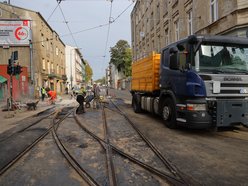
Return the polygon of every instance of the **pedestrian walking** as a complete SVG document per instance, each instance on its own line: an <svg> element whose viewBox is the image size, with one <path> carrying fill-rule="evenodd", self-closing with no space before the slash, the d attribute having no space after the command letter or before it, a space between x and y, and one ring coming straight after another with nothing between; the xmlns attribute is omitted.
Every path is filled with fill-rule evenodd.
<svg viewBox="0 0 248 186"><path fill-rule="evenodd" d="M85 113L84 102L84 98L86 94L84 87L81 87L79 91L78 92L77 97L76 99L79 104L78 108L76 110L76 114L78 114Z"/></svg>
<svg viewBox="0 0 248 186"><path fill-rule="evenodd" d="M100 102L99 104L100 98L100 92L101 92L99 87L95 82L93 85L93 89L92 90L94 94L93 106L94 110L95 108L99 108L99 106Z"/></svg>
<svg viewBox="0 0 248 186"><path fill-rule="evenodd" d="M44 101L44 99L46 95L46 91L44 87L42 87L41 90L42 101Z"/></svg>

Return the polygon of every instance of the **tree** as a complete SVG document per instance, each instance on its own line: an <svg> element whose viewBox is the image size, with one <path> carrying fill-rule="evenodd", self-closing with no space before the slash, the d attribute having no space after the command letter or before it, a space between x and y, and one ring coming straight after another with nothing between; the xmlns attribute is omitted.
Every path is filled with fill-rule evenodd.
<svg viewBox="0 0 248 186"><path fill-rule="evenodd" d="M111 52L111 56L110 63L111 63L116 67L119 72L123 72L126 77L130 76L131 74L131 62L132 64L131 50L130 46L127 41L123 40L119 40L114 47L111 47L110 54Z"/></svg>
<svg viewBox="0 0 248 186"><path fill-rule="evenodd" d="M87 84L92 78L93 72L91 67L87 61L86 60L85 73L86 75L85 80Z"/></svg>
<svg viewBox="0 0 248 186"><path fill-rule="evenodd" d="M103 84L102 85L106 83L106 79L107 78L103 77L102 78L95 81L97 83Z"/></svg>

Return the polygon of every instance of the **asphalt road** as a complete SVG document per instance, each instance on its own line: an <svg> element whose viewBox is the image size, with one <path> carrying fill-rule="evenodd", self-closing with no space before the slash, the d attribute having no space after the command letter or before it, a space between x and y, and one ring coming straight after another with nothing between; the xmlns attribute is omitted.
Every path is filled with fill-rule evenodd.
<svg viewBox="0 0 248 186"><path fill-rule="evenodd" d="M242 126L231 128L227 128L216 132L205 130L193 130L182 128L174 130L167 128L159 117L146 113L138 114L134 113L131 107L131 94L127 91L115 90L111 90L111 94L120 99L118 103L124 111L144 134L160 149L164 156L170 160L179 170L199 183L203 185L248 185L248 129Z"/></svg>
<svg viewBox="0 0 248 186"><path fill-rule="evenodd" d="M163 156L167 159L181 172L196 183L195 185L247 185L248 181L248 129L243 127L230 128L216 132L205 130L193 130L182 128L174 130L168 129L164 124L161 118L147 113L138 114L134 113L131 107L131 94L127 91L110 89L109 93L113 98L113 100L128 116L144 135L148 137L153 143L162 152ZM85 181L81 178L62 156L52 139L51 134L42 140L35 148L30 151L13 167L0 177L0 185L86 185ZM61 123L58 133L64 143L69 149L73 155L85 169L93 175L97 175L96 180L100 183L108 183L105 176L104 149L87 134L82 131L71 116ZM159 169L163 170L159 162L144 145L140 140L135 133L131 133L124 120L112 107L106 110L107 120L112 143L142 160ZM126 159L121 158L118 154L114 154L114 160L118 177L119 185L168 185L164 181L152 176L142 169L132 164ZM104 138L104 131L102 127L102 114L101 110L87 108L86 113L78 116L80 121L90 130L97 134L100 138ZM29 136L20 136L22 140L18 139L12 142L18 147L29 143L33 135L39 132L42 127L38 125L36 130L28 130ZM7 150L2 150L3 157L9 157ZM3 140L1 147L3 148L11 143L5 144ZM1 139L7 136L0 136ZM101 93L105 93L104 89ZM18 149L13 146L13 149Z"/></svg>

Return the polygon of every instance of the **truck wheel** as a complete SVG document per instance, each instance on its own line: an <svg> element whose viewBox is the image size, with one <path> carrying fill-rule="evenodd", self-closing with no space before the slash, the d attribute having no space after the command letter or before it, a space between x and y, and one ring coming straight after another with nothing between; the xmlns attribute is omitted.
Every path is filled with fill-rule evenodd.
<svg viewBox="0 0 248 186"><path fill-rule="evenodd" d="M162 117L165 122L165 125L169 128L174 129L172 128L177 128L176 117L176 112L175 105L172 99L170 98L166 98L163 103L162 112Z"/></svg>
<svg viewBox="0 0 248 186"><path fill-rule="evenodd" d="M135 113L141 113L142 111L141 106L138 102L136 95L133 95L132 100L132 106Z"/></svg>

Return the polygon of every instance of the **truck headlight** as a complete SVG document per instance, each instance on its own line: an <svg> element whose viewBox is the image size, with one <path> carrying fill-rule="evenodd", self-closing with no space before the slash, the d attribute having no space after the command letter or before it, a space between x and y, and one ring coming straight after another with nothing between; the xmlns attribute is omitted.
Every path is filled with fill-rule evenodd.
<svg viewBox="0 0 248 186"><path fill-rule="evenodd" d="M206 111L206 104L187 104L187 110L192 111Z"/></svg>

